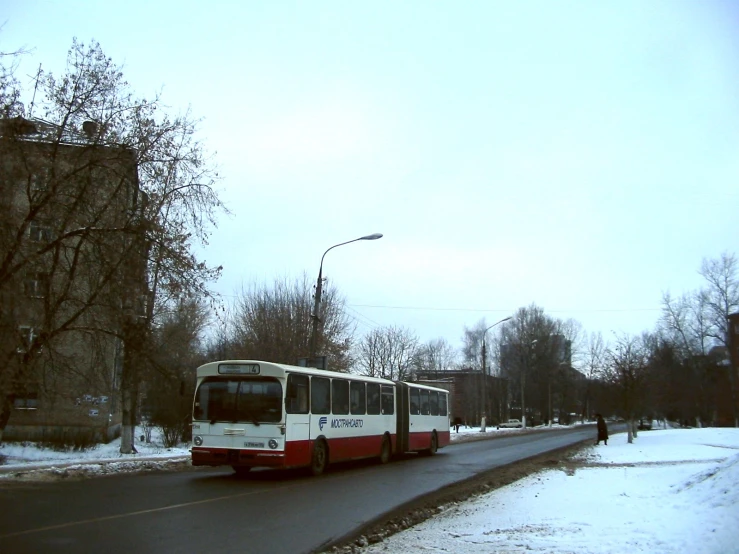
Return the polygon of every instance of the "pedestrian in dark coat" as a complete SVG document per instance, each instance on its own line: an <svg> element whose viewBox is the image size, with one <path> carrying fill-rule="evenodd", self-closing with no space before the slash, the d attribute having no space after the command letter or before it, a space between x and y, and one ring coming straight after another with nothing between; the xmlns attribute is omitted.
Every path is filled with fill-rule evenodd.
<svg viewBox="0 0 739 554"><path fill-rule="evenodd" d="M601 414L596 414L597 420L597 440L595 445L599 445L600 441L604 441L605 445L607 445L608 437L608 431L606 423Z"/></svg>
<svg viewBox="0 0 739 554"><path fill-rule="evenodd" d="M456 417L454 420L454 426L457 433L459 432L459 429L462 423L462 419L460 417Z"/></svg>

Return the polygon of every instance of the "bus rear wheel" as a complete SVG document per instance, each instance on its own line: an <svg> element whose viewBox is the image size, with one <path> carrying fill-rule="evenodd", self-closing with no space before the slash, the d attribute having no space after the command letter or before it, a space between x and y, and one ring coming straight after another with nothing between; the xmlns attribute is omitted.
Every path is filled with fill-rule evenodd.
<svg viewBox="0 0 739 554"><path fill-rule="evenodd" d="M237 477L244 477L250 472L251 468L250 466L231 466L234 471Z"/></svg>
<svg viewBox="0 0 739 554"><path fill-rule="evenodd" d="M328 450L325 441L319 440L314 444L310 467L311 473L315 476L321 475L326 469L328 465Z"/></svg>
<svg viewBox="0 0 739 554"><path fill-rule="evenodd" d="M430 446L425 452L426 455L431 456L435 455L438 449L438 442L437 435L435 431L432 431Z"/></svg>
<svg viewBox="0 0 739 554"><path fill-rule="evenodd" d="M390 461L391 455L391 446L389 438L385 436L382 442L380 456L380 464L386 464Z"/></svg>

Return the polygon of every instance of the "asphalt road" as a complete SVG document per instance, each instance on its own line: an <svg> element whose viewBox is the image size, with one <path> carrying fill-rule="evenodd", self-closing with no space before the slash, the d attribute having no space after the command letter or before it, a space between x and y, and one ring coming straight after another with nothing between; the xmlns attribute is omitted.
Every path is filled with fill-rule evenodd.
<svg viewBox="0 0 739 554"><path fill-rule="evenodd" d="M527 433L508 437L456 444L443 449L434 457L410 456L383 466L367 462L334 466L320 478L308 477L302 472L255 471L245 479L236 478L229 468L204 469L190 468L181 472L111 476L78 481L11 485L0 488L0 553L82 553L127 554L211 552L261 554L310 553L318 550L402 505L454 483L461 482L498 467L594 438L594 425L571 429Z"/></svg>

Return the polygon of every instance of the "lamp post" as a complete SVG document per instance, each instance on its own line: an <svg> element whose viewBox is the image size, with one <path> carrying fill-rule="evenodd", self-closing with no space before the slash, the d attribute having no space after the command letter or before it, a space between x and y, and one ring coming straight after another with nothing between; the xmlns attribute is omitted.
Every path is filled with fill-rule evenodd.
<svg viewBox="0 0 739 554"><path fill-rule="evenodd" d="M482 377L483 381L482 385L483 399L483 405L481 423L481 433L486 431L487 394L486 387L486 369L485 365L486 361L486 335L487 331L499 324L509 320L513 317L509 316L486 328L483 333L482 342Z"/></svg>
<svg viewBox="0 0 739 554"><path fill-rule="evenodd" d="M552 427L553 419L552 404L551 381L551 367L549 367L548 376L548 427ZM567 362L561 362L557 364L557 369L560 375L562 374L562 368L570 367ZM561 424L562 422L562 415L561 410L558 417L558 423Z"/></svg>
<svg viewBox="0 0 739 554"><path fill-rule="evenodd" d="M525 398L525 385L526 369L528 369L529 359L528 351L527 353L526 360L522 367L521 384L521 405L522 415L521 419L522 423L522 428L526 429ZM535 339L528 345L527 350L538 342L538 339Z"/></svg>
<svg viewBox="0 0 739 554"><path fill-rule="evenodd" d="M315 363L317 345L318 325L320 318L319 312L322 293L322 266L325 255L332 249L347 244L363 240L376 240L384 236L380 233L373 234L364 236L348 241L333 245L325 251L321 259L317 281L313 314L312 329L310 343L309 363Z"/></svg>

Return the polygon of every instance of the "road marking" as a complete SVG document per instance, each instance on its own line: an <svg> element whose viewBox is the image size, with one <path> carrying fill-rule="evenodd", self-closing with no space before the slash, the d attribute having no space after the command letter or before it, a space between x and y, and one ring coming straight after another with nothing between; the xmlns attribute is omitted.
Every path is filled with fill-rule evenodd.
<svg viewBox="0 0 739 554"><path fill-rule="evenodd" d="M287 485L273 489L265 489L195 501L156 508L102 517L70 522L9 533L4 535L0 535L0 539L2 539L66 528L75 526L101 522L135 516L171 510L186 507L243 497L258 494L269 491L293 488L296 485Z"/></svg>

